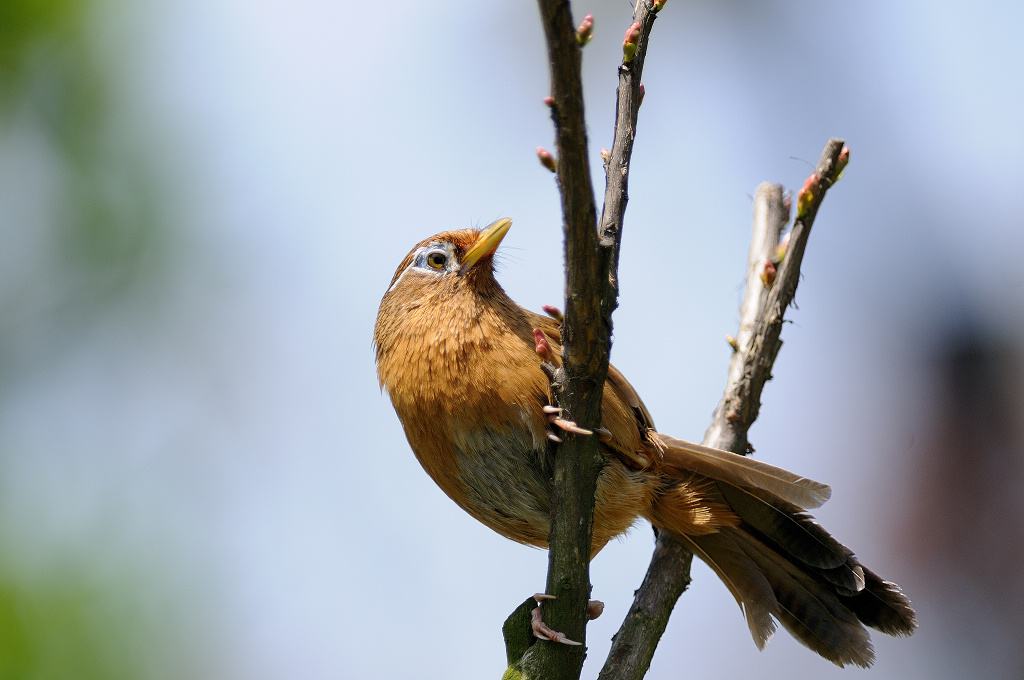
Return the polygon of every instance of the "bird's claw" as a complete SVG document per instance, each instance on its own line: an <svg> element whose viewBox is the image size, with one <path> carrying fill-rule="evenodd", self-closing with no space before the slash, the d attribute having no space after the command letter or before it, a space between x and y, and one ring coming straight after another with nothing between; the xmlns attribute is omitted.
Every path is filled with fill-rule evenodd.
<svg viewBox="0 0 1024 680"><path fill-rule="evenodd" d="M567 432L575 434L588 436L593 434L593 431L580 427L574 422L556 416L551 418L550 417L550 422L554 425Z"/></svg>
<svg viewBox="0 0 1024 680"><path fill-rule="evenodd" d="M540 606L531 611L531 628L534 636L541 639L572 646L580 646L581 643L571 640L563 633L553 630L544 623L542 619Z"/></svg>
<svg viewBox="0 0 1024 680"><path fill-rule="evenodd" d="M582 644L566 637L563 633L553 630L543 622L540 605L545 601L555 600L557 596L541 593L537 593L532 597L539 605L531 611L531 629L536 638L573 646L578 646ZM589 600L587 607L587 616L589 620L597 619L603 612L605 603L597 600Z"/></svg>
<svg viewBox="0 0 1024 680"><path fill-rule="evenodd" d="M534 636L539 639L552 641L558 643L573 646L580 646L581 643L569 639L565 634L555 630L546 625L543 621L540 605L545 601L554 600L556 596L541 593L537 593L532 597L539 605L531 611L531 628Z"/></svg>
<svg viewBox="0 0 1024 680"><path fill-rule="evenodd" d="M542 330L535 327L532 331L535 344L535 352L545 361L549 363L553 363L554 355L547 337Z"/></svg>
<svg viewBox="0 0 1024 680"><path fill-rule="evenodd" d="M580 427L573 421L568 420L561 417L563 410L556 406L548 404L543 406L542 409L550 423L567 432L580 435L592 435L593 431ZM610 432L603 430L610 438Z"/></svg>
<svg viewBox="0 0 1024 680"><path fill-rule="evenodd" d="M566 432L578 435L588 436L594 433L590 430L580 427L573 421L562 418L562 408L549 404L542 407L544 413L550 423ZM553 353L547 337L541 329L534 327L533 332L536 353L544 360L542 366L549 363L553 357ZM551 441L560 442L561 438L549 432L548 437Z"/></svg>

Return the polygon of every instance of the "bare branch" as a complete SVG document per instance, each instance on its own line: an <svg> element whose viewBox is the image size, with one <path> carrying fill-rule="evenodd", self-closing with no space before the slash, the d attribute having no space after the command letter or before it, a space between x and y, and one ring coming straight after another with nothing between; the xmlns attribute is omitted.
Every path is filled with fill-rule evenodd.
<svg viewBox="0 0 1024 680"><path fill-rule="evenodd" d="M589 168L581 76L581 51L568 0L538 0L547 43L551 82L551 114L555 129L557 158L556 171L562 206L566 271L565 319L563 325L563 367L553 384L560 407L583 427L600 426L600 401L609 358L610 320L601 313L602 263L598 253L595 204ZM543 613L546 624L573 640L585 642L586 607L590 592L589 561L599 457L596 438L566 434L555 452L554 479L549 540L549 559L546 592L558 598L544 603ZM570 680L580 678L585 648L544 641L532 644L517 665L526 677ZM557 445L549 442L549 451Z"/></svg>
<svg viewBox="0 0 1024 680"><path fill-rule="evenodd" d="M779 236L789 217L779 185L761 184L755 196L753 235L748 257L748 277L741 312L740 329L736 339L725 391L704 438L705 445L741 453L751 452L747 433L758 414L761 393L781 345L780 337L784 313L795 296L804 251L817 210L827 190L838 178L850 155L842 140L832 139L826 145L816 170L808 179L798 196L797 218L781 261L777 263ZM662 533L658 538L652 560L628 614L616 635L598 680L640 680L645 675L677 600L689 585L692 552ZM774 277L764 276L766 263L771 263L775 269Z"/></svg>
<svg viewBox="0 0 1024 680"><path fill-rule="evenodd" d="M604 213L611 216L609 226L602 221L600 240L589 167L580 70L582 37L578 40L568 0L538 0L545 32L551 77L550 107L555 128L557 156L556 167L564 221L566 277L565 317L562 330L563 367L553 385L559 404L572 420L593 431L601 426L601 397L610 354L612 325L611 314L617 304L617 263L629 162L639 102L639 79L653 17L644 0L638 0L636 15L643 18L638 31L626 36L624 62L620 69L619 107L612 160L619 169L616 182L609 181L608 191L614 193L616 203ZM556 449L546 592L558 598L544 603L544 622L575 640L585 642L586 612L590 591L589 572L596 481L601 462L597 437L567 433ZM586 648L542 642L531 646L518 665L526 676L553 680L579 678Z"/></svg>
<svg viewBox="0 0 1024 680"><path fill-rule="evenodd" d="M736 413L730 408L745 395L741 388L746 376L752 380L752 372L757 363L750 351L754 335L766 313L769 290L768 279L778 277L775 256L783 230L789 219L789 210L786 209L782 185L763 183L756 189L754 203L753 233L748 254L747 275L744 295L740 310L739 330L733 342L734 350L729 366L726 389L704 437L704 444L746 454L749 446L744 436L753 420L737 425Z"/></svg>
<svg viewBox="0 0 1024 680"><path fill-rule="evenodd" d="M796 220L789 236L785 255L778 264L774 283L763 297L747 343L739 343L739 357L734 357L730 372L730 382L735 375L736 383L731 382L716 410L713 422L704 438L714 438L714 446L743 454L751 452L747 432L759 413L761 395L765 382L770 378L773 364L781 345L781 333L785 312L795 297L803 256L816 213L827 191L837 179L847 161L849 153L841 139L831 139L826 144L818 165L797 195Z"/></svg>

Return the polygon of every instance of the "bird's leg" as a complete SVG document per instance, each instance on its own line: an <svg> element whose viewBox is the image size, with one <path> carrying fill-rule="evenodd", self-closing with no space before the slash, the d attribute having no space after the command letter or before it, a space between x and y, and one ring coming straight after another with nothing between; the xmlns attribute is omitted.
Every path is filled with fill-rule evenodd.
<svg viewBox="0 0 1024 680"><path fill-rule="evenodd" d="M570 640L563 633L553 630L542 621L541 604L545 601L557 599L555 596L542 593L537 593L532 597L539 605L531 611L531 628L535 637L568 645L580 645L581 643ZM604 603L597 600L589 600L587 608L587 614L588 620L596 619L603 613Z"/></svg>
<svg viewBox="0 0 1024 680"><path fill-rule="evenodd" d="M594 433L590 430L579 427L575 422L562 418L562 408L548 403L543 409L549 423L567 432L579 435L589 436ZM549 376L553 375L555 371L553 360L554 355L546 335L539 328L534 328L533 332L536 353L543 359L542 367ZM561 442L560 438L553 433L549 433L548 438L556 442Z"/></svg>

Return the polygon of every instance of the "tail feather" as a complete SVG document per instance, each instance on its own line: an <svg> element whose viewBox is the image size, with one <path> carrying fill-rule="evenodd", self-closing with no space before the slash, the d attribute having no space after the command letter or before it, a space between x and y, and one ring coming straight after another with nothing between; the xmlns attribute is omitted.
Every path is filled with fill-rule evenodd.
<svg viewBox="0 0 1024 680"><path fill-rule="evenodd" d="M780 605L777 614L784 627L801 642L825 658L842 667L850 663L863 667L870 666L874 659L874 651L867 632L854 613L842 603L833 588L819 580L767 545L748 534L742 542L743 547L772 582L775 596Z"/></svg>
<svg viewBox="0 0 1024 680"><path fill-rule="evenodd" d="M834 586L838 594L852 598L865 588L865 575L863 566L854 562L831 569L819 569L818 573L828 582Z"/></svg>
<svg viewBox="0 0 1024 680"><path fill-rule="evenodd" d="M897 636L907 636L913 633L918 625L915 612L897 584L882 579L865 567L866 587L856 595L841 598L845 605L852 610L863 623L886 634Z"/></svg>
<svg viewBox="0 0 1024 680"><path fill-rule="evenodd" d="M825 503L831 495L831 489L825 484L798 475L778 467L744 456L678 439L659 433L651 433L652 439L662 452L662 467L668 470L695 472L712 479L743 487L768 491L779 498L804 508L816 508Z"/></svg>
<svg viewBox="0 0 1024 680"><path fill-rule="evenodd" d="M719 533L694 536L674 534L686 544L718 575L737 601L743 613L752 637L758 649L762 649L777 628L773 616L778 610L778 603L772 587L767 577L756 565L738 543L734 531L724 531Z"/></svg>
<svg viewBox="0 0 1024 680"><path fill-rule="evenodd" d="M852 552L833 538L807 513L800 508L772 496L760 490L748 490L721 482L718 487L733 510L749 525L774 541L788 554L801 560L804 564L821 569L840 569L849 564L853 556Z"/></svg>
<svg viewBox="0 0 1024 680"><path fill-rule="evenodd" d="M892 635L909 635L917 626L915 614L899 587L861 565L852 551L831 536L803 508L825 501L829 487L769 465L657 434L657 441L663 445L666 489L673 488L672 480L689 475L688 490L707 495L689 501L731 516L731 521L698 525L684 520L694 513L673 512L668 506L680 502L669 492L656 498L650 517L658 527L680 538L719 575L742 608L755 644L761 649L780 622L795 638L836 665L870 666L875 656L865 625Z"/></svg>

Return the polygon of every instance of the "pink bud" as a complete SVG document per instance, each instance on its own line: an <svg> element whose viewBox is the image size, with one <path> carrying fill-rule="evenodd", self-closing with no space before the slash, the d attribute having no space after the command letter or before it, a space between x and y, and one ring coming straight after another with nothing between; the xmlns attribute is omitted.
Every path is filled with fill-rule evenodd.
<svg viewBox="0 0 1024 680"><path fill-rule="evenodd" d="M805 181L797 196L797 218L799 219L805 216L814 197L814 192L820 180L817 172L813 172Z"/></svg>
<svg viewBox="0 0 1024 680"><path fill-rule="evenodd" d="M628 27L624 35L623 48L623 59L624 63L631 62L636 53L637 48L637 44L640 38L641 32L641 26L639 22L635 22Z"/></svg>
<svg viewBox="0 0 1024 680"><path fill-rule="evenodd" d="M555 159L550 152L542 147L537 147L536 153L541 165L553 173L557 171L557 164Z"/></svg>
<svg viewBox="0 0 1024 680"><path fill-rule="evenodd" d="M563 321L563 316L562 312L558 307L551 305L543 305L542 308L545 313L550 317L554 319L560 323Z"/></svg>
<svg viewBox="0 0 1024 680"><path fill-rule="evenodd" d="M590 42L593 36L594 19L592 15L588 14L583 19L576 31L576 38L578 45L583 46Z"/></svg>
<svg viewBox="0 0 1024 680"><path fill-rule="evenodd" d="M769 260L765 260L760 277L763 284L766 288L770 288L774 282L777 273L777 269L775 264Z"/></svg>
<svg viewBox="0 0 1024 680"><path fill-rule="evenodd" d="M848 163L850 158L850 150L848 146L844 144L837 160L837 167L834 174L835 180L837 180L844 170Z"/></svg>

